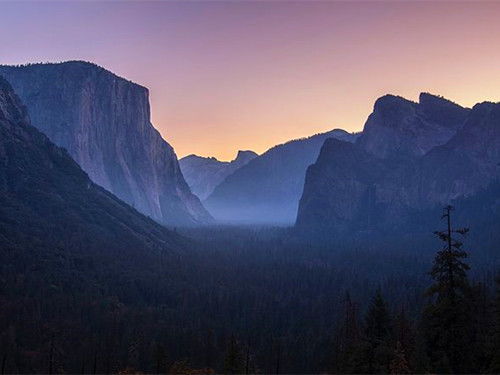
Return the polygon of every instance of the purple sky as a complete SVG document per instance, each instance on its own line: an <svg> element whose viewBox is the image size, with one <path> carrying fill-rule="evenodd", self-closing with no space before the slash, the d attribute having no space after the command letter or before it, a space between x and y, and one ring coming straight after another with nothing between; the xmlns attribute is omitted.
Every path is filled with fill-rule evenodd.
<svg viewBox="0 0 500 375"><path fill-rule="evenodd" d="M151 92L153 123L174 147L179 156L194 153L232 159L238 149L251 149L260 153L277 143L338 127L353 131L361 129L377 97L392 92L415 100L421 90L436 93L468 106L483 100L500 101L500 2L279 2L176 2L116 1L98 2L54 1L50 2L0 1L0 64L81 59L94 62L118 74L148 87Z"/></svg>

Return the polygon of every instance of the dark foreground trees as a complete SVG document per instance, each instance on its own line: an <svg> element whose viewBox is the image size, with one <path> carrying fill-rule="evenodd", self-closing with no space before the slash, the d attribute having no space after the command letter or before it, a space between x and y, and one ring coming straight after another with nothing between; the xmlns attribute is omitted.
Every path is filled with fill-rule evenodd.
<svg viewBox="0 0 500 375"><path fill-rule="evenodd" d="M446 222L446 230L434 232L444 244L443 248L438 251L430 274L434 280L434 284L428 289L427 293L431 298L431 303L425 308L422 318L425 325L425 332L426 342L433 370L440 373L464 373L471 372L472 356L470 345L474 338L473 294L467 276L468 266L464 261L468 254L461 248L463 244L456 236L466 236L468 228L453 229L451 217L453 207L447 206L444 210L443 218Z"/></svg>
<svg viewBox="0 0 500 375"><path fill-rule="evenodd" d="M421 314L411 321L406 316L404 307L400 307L400 313L392 313L385 301L379 289L374 296L362 323L361 335L347 335L348 327L357 327L357 322L352 322L354 302L348 299L346 317L339 330L342 345L337 345L334 357L336 361L334 368L336 373L489 373L500 373L500 279L497 279L497 297L493 302L484 284L471 285L468 278L469 265L465 261L468 255L463 248L462 240L468 232L468 228L454 228L452 221L453 206L446 206L442 217L446 226L444 230L434 232L443 243L443 247L437 252L430 274L433 282L426 292L428 302L424 307Z"/></svg>
<svg viewBox="0 0 500 375"><path fill-rule="evenodd" d="M403 245L385 240L380 245L364 242L359 246L306 245L292 242L284 233L267 229L206 229L208 238L200 237L205 247L197 253L185 251L177 262L158 261L147 254L131 262L117 252L115 257L109 257L109 250L86 251L85 256L38 247L0 247L0 368L2 373L149 373L196 374L211 373L375 373L500 372L500 294L496 301L491 297L492 280L486 272L478 272L477 257L470 260L473 269L468 272L461 248L454 246L462 233L452 232L451 253L446 235L430 275L426 274L433 256L432 245L413 238L416 248L402 249ZM468 342L448 332L440 332L442 327L451 327L467 337ZM466 243L477 255L479 249L473 242L475 227ZM454 357L454 350L461 350L461 357ZM430 283L433 276L431 292L425 295Z"/></svg>

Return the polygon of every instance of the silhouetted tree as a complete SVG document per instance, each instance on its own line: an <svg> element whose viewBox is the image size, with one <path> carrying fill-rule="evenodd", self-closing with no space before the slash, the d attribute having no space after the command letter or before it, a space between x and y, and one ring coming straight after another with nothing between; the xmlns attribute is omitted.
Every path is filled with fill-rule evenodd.
<svg viewBox="0 0 500 375"><path fill-rule="evenodd" d="M155 368L155 373L158 374L165 373L166 371L166 356L164 347L160 344L156 342L154 354Z"/></svg>
<svg viewBox="0 0 500 375"><path fill-rule="evenodd" d="M483 283L478 283L472 287L472 297L471 301L473 321L473 346L471 350L472 358L472 364L471 371L485 373L490 366L493 343L493 332L495 332L495 326L493 320L492 312L493 302L488 289Z"/></svg>
<svg viewBox="0 0 500 375"><path fill-rule="evenodd" d="M359 346L360 336L357 313L357 306L351 299L349 292L347 292L343 302L343 316L335 335L334 360L333 366L336 373L348 373L352 371L353 359L357 346Z"/></svg>
<svg viewBox="0 0 500 375"><path fill-rule="evenodd" d="M244 360L242 352L238 342L234 336L231 336L228 345L224 362L224 374L240 374L244 373L245 366L244 365Z"/></svg>
<svg viewBox="0 0 500 375"><path fill-rule="evenodd" d="M394 321L394 341L400 345L402 350L405 354L406 358L410 358L414 350L415 342L415 333L413 328L412 323L407 317L406 312L404 308L402 308L395 318Z"/></svg>
<svg viewBox="0 0 500 375"><path fill-rule="evenodd" d="M494 307L493 332L492 336L493 340L492 344L491 357L489 368L489 372L494 373L500 373L500 276L497 276L496 280L496 293Z"/></svg>
<svg viewBox="0 0 500 375"><path fill-rule="evenodd" d="M367 349L367 373L385 373L389 372L389 366L392 355L390 342L392 329L391 324L391 317L386 303L382 296L381 291L378 290L371 303L365 319L365 334L368 346Z"/></svg>
<svg viewBox="0 0 500 375"><path fill-rule="evenodd" d="M394 354L394 358L392 360L390 364L390 374L407 374L411 373L404 349L398 340Z"/></svg>
<svg viewBox="0 0 500 375"><path fill-rule="evenodd" d="M444 247L437 253L430 273L435 282L426 292L432 299L431 303L426 307L423 318L426 323L426 343L431 359L433 370L442 373L450 372L459 373L468 372L471 354L470 348L472 337L471 295L467 274L469 267L463 260L468 255L462 248L463 243L453 237L457 234L463 236L468 232L468 228L453 229L451 222L451 213L454 207L446 206L442 218L446 220L447 228L443 231L435 231L436 236L444 243Z"/></svg>

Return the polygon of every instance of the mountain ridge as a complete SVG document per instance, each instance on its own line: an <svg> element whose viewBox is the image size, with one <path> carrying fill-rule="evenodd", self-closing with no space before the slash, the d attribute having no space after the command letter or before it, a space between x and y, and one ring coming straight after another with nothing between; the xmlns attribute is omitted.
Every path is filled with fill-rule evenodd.
<svg viewBox="0 0 500 375"><path fill-rule="evenodd" d="M14 93L9 83L0 76L0 186L1 196L0 221L2 222L0 236L6 245L17 247L31 245L35 247L56 243L57 247L68 250L77 243L80 250L98 248L122 249L130 246L152 251L179 250L183 245L180 237L135 210L118 199L106 190L92 182L87 175L69 155L66 150L54 144L43 134L31 125L26 108Z"/></svg>
<svg viewBox="0 0 500 375"><path fill-rule="evenodd" d="M179 160L179 164L182 172L192 192L198 196L202 200L206 199L214 190L222 182L230 175L253 159L258 156L255 152L247 150L239 150L235 158L231 161L220 161L214 157L203 157L193 154L187 156Z"/></svg>
<svg viewBox="0 0 500 375"><path fill-rule="evenodd" d="M328 132L316 134L306 138L292 140L273 147L238 170L223 181L203 203L215 218L223 222L233 223L270 224L287 225L293 223L296 216L299 198L302 192L306 168L316 160L323 142L330 137L338 137L342 139L349 139L354 142L359 134L351 134L339 128Z"/></svg>
<svg viewBox="0 0 500 375"><path fill-rule="evenodd" d="M64 147L93 180L145 214L166 225L191 225L210 222L212 219L197 197L191 193L181 173L174 150L150 123L149 89L122 78L95 64L79 61L72 61L58 64L40 64L18 67L0 66L0 72L12 85L27 107L33 124L59 146Z"/></svg>
<svg viewBox="0 0 500 375"><path fill-rule="evenodd" d="M428 210L453 201L467 198L486 188L500 176L500 103L480 103L469 109L461 107L443 98L430 97L424 94L422 101L433 101L420 114L418 105L402 98L382 97L374 107L375 116L381 111L388 113L389 120L394 121L392 128L386 126L388 122L374 117L372 113L368 119L361 137L352 145L344 144L340 141L326 141L316 162L308 168L304 189L300 202L296 223L297 227L312 229L316 226L340 231L388 228L407 221L419 210ZM425 127L418 140L423 147L417 147L412 132L406 132L407 127L412 129L421 123ZM432 123L430 127L422 122L422 113L439 120ZM372 145L381 145L382 149L374 149ZM384 128L380 133L376 127ZM380 108L380 103L387 108ZM348 152L342 150L348 147Z"/></svg>

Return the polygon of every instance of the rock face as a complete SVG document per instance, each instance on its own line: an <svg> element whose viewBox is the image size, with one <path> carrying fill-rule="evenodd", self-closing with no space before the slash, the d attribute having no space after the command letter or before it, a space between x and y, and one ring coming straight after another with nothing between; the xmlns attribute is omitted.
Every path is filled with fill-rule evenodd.
<svg viewBox="0 0 500 375"><path fill-rule="evenodd" d="M326 141L315 164L308 168L304 190L300 203L296 225L305 228L323 228L331 230L396 228L399 224L409 220L418 212L472 196L486 188L500 178L500 103L481 103L470 109L462 108L446 100L427 94L421 94L419 103L413 103L399 97L387 96L378 100L361 136L354 145L333 139Z"/></svg>
<svg viewBox="0 0 500 375"><path fill-rule="evenodd" d="M297 212L298 202L303 189L306 168L317 159L320 149L326 139L333 138L342 139L347 142L353 142L358 136L341 130L337 129L329 132L315 135L311 137L292 141L272 148L260 156L254 159L225 179L214 191L204 203L211 214L217 219L223 222L236 223L269 224L290 224L294 222Z"/></svg>
<svg viewBox="0 0 500 375"><path fill-rule="evenodd" d="M187 225L207 222L212 219L201 204L198 198L191 193L181 173L176 156L172 148L153 127L150 121L150 112L147 89L117 76L93 64L82 62L67 62L59 64L40 64L18 67L0 66L0 73L9 81L28 109L33 125L45 134L56 144L67 149L71 156L88 174L92 180L143 213L162 223L170 225Z"/></svg>
<svg viewBox="0 0 500 375"><path fill-rule="evenodd" d="M202 200L206 199L225 178L258 156L254 151L238 151L237 157L230 162L226 162L220 161L213 157L201 157L193 154L185 157L179 160L179 164L183 175L191 190L195 194Z"/></svg>
<svg viewBox="0 0 500 375"><path fill-rule="evenodd" d="M141 251L179 251L182 241L178 236L135 210L90 180L87 175L69 155L65 150L55 145L44 135L29 124L29 119L25 108L8 83L0 76L0 236L2 240L2 249L26 250L32 254L49 249L50 253L70 251L72 255L79 252L96 251L103 253L115 251L122 253L130 251L140 257ZM7 252L2 252L3 256L7 257Z"/></svg>
<svg viewBox="0 0 500 375"><path fill-rule="evenodd" d="M469 110L444 99L427 93L422 93L418 104L397 96L387 95L378 99L375 104L373 113L369 117L365 125L362 136L359 140L360 146L368 152L378 157L386 158L394 155L421 156L434 147L446 143L462 125Z"/></svg>

